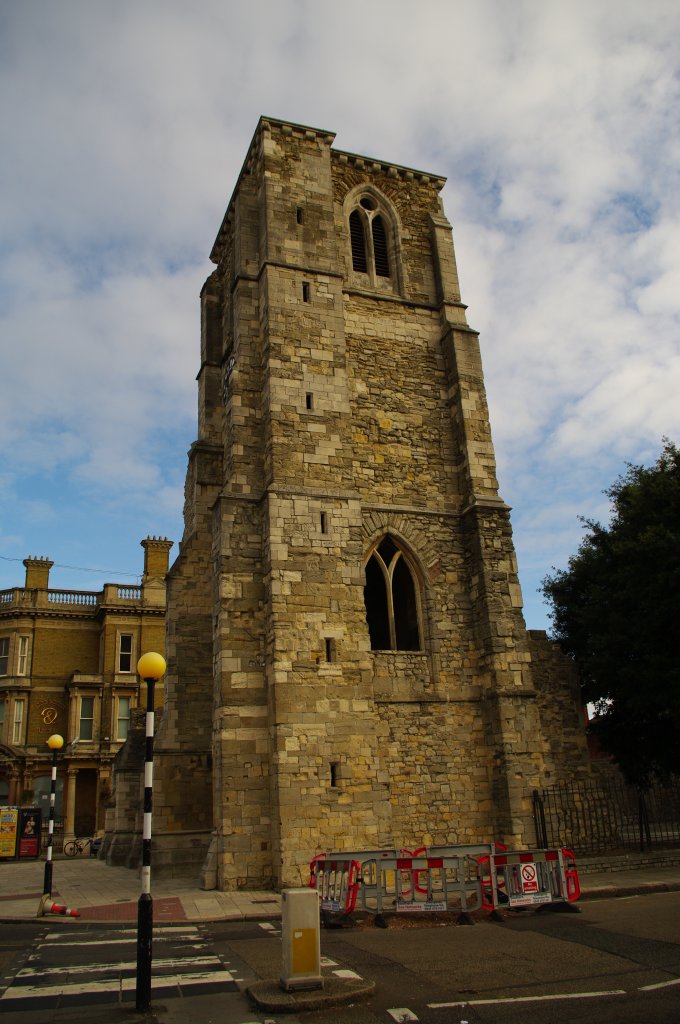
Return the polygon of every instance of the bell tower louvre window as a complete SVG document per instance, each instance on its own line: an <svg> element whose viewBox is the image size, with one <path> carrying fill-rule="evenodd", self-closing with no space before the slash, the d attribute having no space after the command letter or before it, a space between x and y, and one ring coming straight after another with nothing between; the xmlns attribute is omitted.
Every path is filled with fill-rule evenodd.
<svg viewBox="0 0 680 1024"><path fill-rule="evenodd" d="M368 267L367 263L366 242L363 219L358 210L354 210L350 215L349 220L353 269L358 272L367 273Z"/></svg>
<svg viewBox="0 0 680 1024"><path fill-rule="evenodd" d="M371 225L372 229L375 268L376 276L389 277L390 275L387 241L387 237L382 216L378 215L373 218Z"/></svg>
<svg viewBox="0 0 680 1024"><path fill-rule="evenodd" d="M373 552L366 565L364 592L367 622L372 650L415 651L422 650L418 594L413 572L403 552L391 537L387 535Z"/></svg>

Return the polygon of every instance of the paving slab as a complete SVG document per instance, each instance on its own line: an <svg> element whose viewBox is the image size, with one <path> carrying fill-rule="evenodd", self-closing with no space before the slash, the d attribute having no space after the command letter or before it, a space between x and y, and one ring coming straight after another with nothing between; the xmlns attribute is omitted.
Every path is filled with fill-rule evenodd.
<svg viewBox="0 0 680 1024"><path fill-rule="evenodd" d="M53 898L61 904L79 911L81 920L106 922L135 920L141 887L140 871L118 866L109 866L103 861L86 857L57 859L53 864ZM271 891L227 892L200 889L196 881L189 878L154 878L152 873L152 891L155 921L164 923L233 920L264 920L281 916L280 893ZM680 865L649 865L642 868L582 873L580 878L582 899L608 898L654 892L680 891ZM0 862L0 920L28 920L38 915L43 890L44 860Z"/></svg>

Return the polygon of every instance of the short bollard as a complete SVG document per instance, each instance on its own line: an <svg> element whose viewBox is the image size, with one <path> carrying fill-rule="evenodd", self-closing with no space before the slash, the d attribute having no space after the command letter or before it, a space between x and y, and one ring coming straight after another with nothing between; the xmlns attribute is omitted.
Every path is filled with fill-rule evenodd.
<svg viewBox="0 0 680 1024"><path fill-rule="evenodd" d="M282 973L279 986L285 991L323 989L320 959L320 914L318 893L310 889L291 889L282 891Z"/></svg>

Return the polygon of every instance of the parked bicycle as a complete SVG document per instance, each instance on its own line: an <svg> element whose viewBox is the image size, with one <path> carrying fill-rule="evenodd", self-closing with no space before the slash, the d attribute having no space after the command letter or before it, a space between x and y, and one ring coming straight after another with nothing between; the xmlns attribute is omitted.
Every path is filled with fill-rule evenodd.
<svg viewBox="0 0 680 1024"><path fill-rule="evenodd" d="M64 855L71 857L87 855L92 855L92 848L93 842L92 838L79 838L78 837L65 841L63 848Z"/></svg>

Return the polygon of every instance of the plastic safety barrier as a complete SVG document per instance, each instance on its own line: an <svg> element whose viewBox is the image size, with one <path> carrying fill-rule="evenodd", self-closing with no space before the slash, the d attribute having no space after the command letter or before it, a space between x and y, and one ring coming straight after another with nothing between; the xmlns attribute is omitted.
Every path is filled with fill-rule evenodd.
<svg viewBox="0 0 680 1024"><path fill-rule="evenodd" d="M329 914L349 914L354 910L362 868L364 863L403 856L414 856L425 852L425 847L415 850L386 850L334 851L316 855L310 865L310 886L319 892L321 910Z"/></svg>
<svg viewBox="0 0 680 1024"><path fill-rule="evenodd" d="M359 891L361 908L370 913L438 912L455 911L466 913L482 908L482 889L476 858L472 856L432 856L430 849L427 856L393 857L362 861Z"/></svg>
<svg viewBox="0 0 680 1024"><path fill-rule="evenodd" d="M580 887L573 851L565 849L533 850L497 853L480 859L479 864L482 875L482 902L485 909L494 910L501 908L525 907L562 902L572 902L580 897Z"/></svg>
<svg viewBox="0 0 680 1024"><path fill-rule="evenodd" d="M313 859L310 866L310 887L318 891L321 910L327 913L347 915L352 913L355 908L361 867L360 862L345 854L333 855L320 854Z"/></svg>

